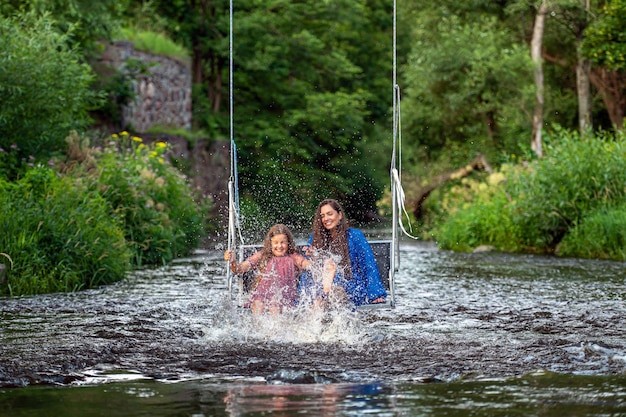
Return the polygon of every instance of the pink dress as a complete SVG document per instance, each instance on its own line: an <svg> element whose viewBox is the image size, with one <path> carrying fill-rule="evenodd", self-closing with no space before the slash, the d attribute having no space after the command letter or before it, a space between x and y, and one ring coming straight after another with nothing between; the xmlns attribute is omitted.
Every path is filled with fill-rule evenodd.
<svg viewBox="0 0 626 417"><path fill-rule="evenodd" d="M301 255L295 253L279 257L274 257L270 258L264 271L260 272L260 279L251 296L251 302L258 300L271 305L278 306L282 309L286 307L289 308L295 306L298 298L298 274L304 269L303 264L306 259ZM247 259L255 270L257 268L261 257L261 252L258 252Z"/></svg>

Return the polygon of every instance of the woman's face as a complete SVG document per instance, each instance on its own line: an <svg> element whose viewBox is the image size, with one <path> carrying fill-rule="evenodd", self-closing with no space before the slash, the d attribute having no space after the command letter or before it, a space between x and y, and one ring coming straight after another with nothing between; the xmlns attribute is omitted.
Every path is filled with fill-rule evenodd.
<svg viewBox="0 0 626 417"><path fill-rule="evenodd" d="M288 237L284 234L278 234L273 236L270 240L272 252L273 256L278 257L284 256L287 252L288 246Z"/></svg>
<svg viewBox="0 0 626 417"><path fill-rule="evenodd" d="M327 230L332 231L338 225L342 218L343 214L337 211L330 205L323 205L320 210L321 221L323 225Z"/></svg>

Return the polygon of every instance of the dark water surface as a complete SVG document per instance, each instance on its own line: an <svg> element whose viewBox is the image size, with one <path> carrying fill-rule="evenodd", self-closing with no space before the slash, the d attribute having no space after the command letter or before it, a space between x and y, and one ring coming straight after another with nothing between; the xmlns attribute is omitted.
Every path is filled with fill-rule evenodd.
<svg viewBox="0 0 626 417"><path fill-rule="evenodd" d="M221 249L204 251L167 267L137 272L118 285L72 294L60 294L0 300L0 415L15 416L156 416L355 415L518 415L565 416L569 415L626 416L626 267L625 263L489 253L467 254L439 251L429 245L405 243L401 245L401 263L396 278L397 306L393 309L337 313L329 317L305 312L259 321L235 307L226 294L225 268Z"/></svg>

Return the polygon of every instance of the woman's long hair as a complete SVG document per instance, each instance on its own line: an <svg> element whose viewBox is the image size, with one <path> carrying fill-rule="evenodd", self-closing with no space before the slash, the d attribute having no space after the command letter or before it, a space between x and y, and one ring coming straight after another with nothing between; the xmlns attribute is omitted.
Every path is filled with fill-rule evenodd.
<svg viewBox="0 0 626 417"><path fill-rule="evenodd" d="M273 256L271 244L271 240L274 236L282 234L286 236L288 241L287 255L291 254L296 253L296 247L294 238L292 233L288 227L282 224L274 224L268 231L264 240L264 245L262 250L262 254L259 262L258 271L265 271L266 266L269 261Z"/></svg>
<svg viewBox="0 0 626 417"><path fill-rule="evenodd" d="M312 228L313 232L312 247L318 251L328 251L333 254L342 257L337 268L344 272L344 276L348 279L351 278L351 271L349 249L347 238L348 229L349 227L347 217L339 202L333 199L325 199L318 204ZM321 208L329 204L333 209L339 213L343 213L341 220L338 222L334 240L330 230L326 229L322 223Z"/></svg>

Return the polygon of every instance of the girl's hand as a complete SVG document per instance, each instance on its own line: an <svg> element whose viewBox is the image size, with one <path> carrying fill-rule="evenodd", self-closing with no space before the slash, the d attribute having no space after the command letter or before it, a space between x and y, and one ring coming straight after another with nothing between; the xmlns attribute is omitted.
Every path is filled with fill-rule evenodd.
<svg viewBox="0 0 626 417"><path fill-rule="evenodd" d="M237 273L240 268L237 264L235 257L234 259L233 251L231 250L227 250L224 254L224 261L228 261L230 269L232 272Z"/></svg>
<svg viewBox="0 0 626 417"><path fill-rule="evenodd" d="M331 288L333 283L336 271L336 266L335 262L331 259L325 260L322 274L322 278L323 290L325 294L329 294Z"/></svg>

